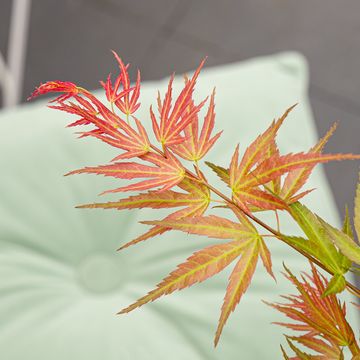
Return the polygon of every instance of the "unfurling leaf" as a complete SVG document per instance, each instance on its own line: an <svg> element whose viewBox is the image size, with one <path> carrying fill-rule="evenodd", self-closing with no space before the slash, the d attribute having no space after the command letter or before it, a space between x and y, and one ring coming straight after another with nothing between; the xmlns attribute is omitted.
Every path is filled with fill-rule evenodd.
<svg viewBox="0 0 360 360"><path fill-rule="evenodd" d="M162 296L190 286L197 282L201 282L218 273L231 263L235 258L239 256L244 249L252 240L244 241L234 241L210 246L195 253L187 259L187 261L179 265L177 269L172 272L153 290L147 295L141 298L133 304L124 309L119 312L120 314L129 312L149 302L153 301Z"/></svg>
<svg viewBox="0 0 360 360"><path fill-rule="evenodd" d="M80 117L81 118L69 125L70 127L94 124L95 129L88 131L81 132L80 137L92 136L97 138L112 146L126 151L125 153L117 157L117 160L145 155L150 150L150 143L145 129L139 120L135 119L136 129L131 126L122 119L100 101L89 91L70 82L54 81L39 85L32 95L33 97L51 92L64 93L52 101L58 103L49 107L70 113ZM107 98L111 105L115 104L127 115L134 113L140 105L137 102L139 96L140 86L140 74L134 89L131 89L126 66L119 66L122 70L113 85L109 76L106 82L102 84L105 90ZM120 59L114 51L115 58L122 63ZM77 102L64 102L72 98ZM122 84L123 91L118 91Z"/></svg>
<svg viewBox="0 0 360 360"><path fill-rule="evenodd" d="M140 93L140 71L137 72L137 78L135 86L133 89L130 88L130 80L129 75L127 70L128 66L126 66L116 52L112 51L114 56L118 63L120 69L120 73L116 81L113 89L109 76L106 83L101 83L106 91L106 94L109 102L113 103L127 116L132 114L140 107L140 103L137 103ZM117 94L117 89L121 83L123 87L123 96ZM131 96L130 95L131 90L133 90Z"/></svg>
<svg viewBox="0 0 360 360"><path fill-rule="evenodd" d="M50 102L58 101L62 102L82 92L84 89L71 82L66 81L62 81L56 80L58 81L50 81L40 85L40 86L35 89L28 99L29 100L34 98L38 96L54 92L57 93L65 93L61 95Z"/></svg>

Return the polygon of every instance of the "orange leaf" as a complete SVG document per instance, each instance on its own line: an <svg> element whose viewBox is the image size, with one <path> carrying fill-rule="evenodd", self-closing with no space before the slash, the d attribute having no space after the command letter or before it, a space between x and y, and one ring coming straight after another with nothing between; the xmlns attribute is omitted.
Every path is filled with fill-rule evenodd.
<svg viewBox="0 0 360 360"><path fill-rule="evenodd" d="M282 200L280 198L261 190L258 188L249 188L247 189L235 191L237 192L233 194L233 199L241 206L246 207L249 205L255 206L257 208L269 210L282 209L287 209L287 204Z"/></svg>
<svg viewBox="0 0 360 360"><path fill-rule="evenodd" d="M262 262L269 275L276 281L276 279L273 273L272 269L272 265L271 254L263 239L263 238L260 237L259 240L259 248L260 256L262 260Z"/></svg>
<svg viewBox="0 0 360 360"><path fill-rule="evenodd" d="M215 114L214 110L215 106L214 104L215 90L212 94L208 111L205 117L202 129L200 135L198 133L198 119L197 112L194 116L193 120L184 130L184 140L180 144L171 146L172 151L184 159L192 161L197 161L204 157L220 136L221 132L217 133L214 137L211 138L211 133L214 127ZM187 112L194 112L195 104L191 101L186 111Z"/></svg>
<svg viewBox="0 0 360 360"><path fill-rule="evenodd" d="M183 209L181 209L167 216L164 220L176 219L180 219L186 217L199 216L203 214L208 207L210 200L210 196L209 189L203 185L188 178L185 178L177 185L182 189L188 193L182 194L178 198L176 195L176 199L181 201L175 202L180 206L187 206ZM119 250L123 249L153 237L161 234L172 229L159 226L154 226L149 230L145 233L131 241L120 247ZM169 191L165 191L160 194L166 193L165 194ZM184 202L185 198L189 201Z"/></svg>
<svg viewBox="0 0 360 360"><path fill-rule="evenodd" d="M227 243L210 246L195 253L187 259L187 261L179 265L177 269L170 273L162 282L157 285L157 288L148 293L148 294L126 308L120 311L119 314L127 313L149 302L153 301L162 296L190 286L196 283L201 282L223 270L227 266L239 255L248 244L248 242L231 241Z"/></svg>
<svg viewBox="0 0 360 360"><path fill-rule="evenodd" d="M273 141L280 127L286 118L287 116L296 105L296 104L286 110L282 117L272 123L270 127L262 134L247 148L241 161L238 166L238 147L236 150L237 153L231 164L230 169L230 173L232 173L231 180L231 188L237 188L241 182L243 178L247 175L255 164L263 160L264 156L267 152L270 145Z"/></svg>
<svg viewBox="0 0 360 360"><path fill-rule="evenodd" d="M225 239L235 239L239 240L242 239L246 240L255 236L257 236L257 232L250 231L246 226L214 215L207 216L199 216L188 218L184 218L177 220L172 220L172 219L161 221L144 221L143 224L156 225L163 227L198 235L203 235L214 238Z"/></svg>
<svg viewBox="0 0 360 360"><path fill-rule="evenodd" d="M95 129L90 131L84 131L80 133L80 137L93 136L105 142L110 145L127 151L121 158L127 158L144 155L150 150L150 142L144 127L138 119L135 119L137 130L133 128L113 112L110 110L91 93L84 89L75 87L76 91L69 86L68 93L54 100L58 102L58 105L52 105L51 108L66 112L80 116L80 119L70 124L69 127L94 124ZM38 88L39 92L45 93L45 91L65 91L63 85L59 84L58 89L53 85L50 89L54 88L57 90L46 90L50 87L43 84L44 89ZM78 104L72 102L66 103L63 101L72 96Z"/></svg>
<svg viewBox="0 0 360 360"><path fill-rule="evenodd" d="M88 167L70 172L66 175L85 173L91 173L125 179L144 178L150 178L150 179L112 190L107 191L104 193L113 192L143 190L162 186L162 190L166 190L178 184L184 177L185 173L184 169L177 159L169 153L166 159L161 156L154 153L151 153L141 156L141 159L153 163L156 167L141 164L133 162L130 163L126 162L112 164L94 167Z"/></svg>
<svg viewBox="0 0 360 360"><path fill-rule="evenodd" d="M311 267L312 271L311 275L305 274L300 282L285 266L286 276L297 288L299 294L282 297L289 302L285 304L268 304L296 322L292 324L276 323L296 331L307 333L298 337L289 337L294 340L307 347L323 355L328 359L336 359L339 357L331 357L335 354L339 354L344 345L356 344L354 333L346 319L346 312L345 307L337 298L335 294L331 294L325 297L322 296L329 283L316 269L311 262Z"/></svg>
<svg viewBox="0 0 360 360"><path fill-rule="evenodd" d="M230 276L228 285L222 308L218 326L214 341L215 346L217 345L224 326L229 316L235 309L241 298L246 291L250 283L256 267L259 253L259 241L252 241L242 253L241 257Z"/></svg>
<svg viewBox="0 0 360 360"><path fill-rule="evenodd" d="M282 156L274 156L265 160L243 179L238 188L245 188L264 184L292 170L331 161L340 160L345 160L360 159L360 155L348 154L337 154L298 153L294 154L290 154Z"/></svg>
<svg viewBox="0 0 360 360"><path fill-rule="evenodd" d="M295 199L294 195L301 189L301 187L305 184L316 164L308 167L293 170L288 173L284 181L284 183L280 191L275 193L281 194L279 196L287 202L291 203L300 199L298 194ZM329 139L337 128L337 123L335 123L329 130L322 139L320 139L316 145L310 149L309 153L316 153L320 154ZM303 197L307 192L302 195Z"/></svg>

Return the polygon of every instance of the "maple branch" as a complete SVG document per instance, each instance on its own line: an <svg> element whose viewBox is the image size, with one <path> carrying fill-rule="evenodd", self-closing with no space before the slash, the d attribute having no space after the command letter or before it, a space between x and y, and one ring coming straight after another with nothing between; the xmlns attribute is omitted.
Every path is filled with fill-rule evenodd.
<svg viewBox="0 0 360 360"><path fill-rule="evenodd" d="M234 206L238 209L245 215L249 218L272 234L275 237L285 243L299 253L331 275L334 275L334 272L329 269L318 260L304 251L300 249L293 244L288 241L285 235L268 225L260 219L254 215L243 210L240 206L227 196L210 184L204 179L199 176L188 169L185 168L185 174L195 180L200 182L204 185L210 190L224 200L228 204ZM346 286L351 293L360 298L360 289L359 289L348 281L346 281ZM152 144L151 148L165 158L166 158L165 153Z"/></svg>
<svg viewBox="0 0 360 360"><path fill-rule="evenodd" d="M279 129L294 105L288 109L248 146L241 159L239 155L239 144L235 149L228 169L206 161L215 174L231 188L229 197L209 183L199 166L199 162L213 146L223 132L213 135L215 114L214 89L201 128L198 114L208 98L196 105L192 97L196 82L205 59L200 64L191 79L185 77L185 86L173 104L172 96L173 74L162 101L159 93L157 100L159 119L155 116L151 106L150 111L153 133L159 144L151 144L147 132L139 119L132 115L139 107L140 71L132 88L127 67L114 51L120 72L113 83L110 75L102 84L111 109L88 91L71 82L51 81L41 85L34 91L33 96L54 92L61 93L55 100L57 104L49 107L81 116L68 126L94 125L95 129L81 133L81 137L93 136L108 144L124 151L107 165L88 167L73 171L68 174L92 173L123 179L147 178L138 182L105 192L150 191L113 202L85 205L80 207L112 209L118 210L147 207L156 209L182 207L162 220L141 222L153 226L149 231L121 247L122 249L161 234L171 229L233 241L207 247L195 253L166 277L154 290L120 312L125 313L165 295L205 280L223 269L236 259L236 264L230 276L214 342L216 347L226 321L248 288L259 257L267 271L273 278L271 254L262 237L275 237L309 260L314 276L317 276L315 265L332 275L332 279L322 284L318 296L324 304L330 301L328 297L346 289L360 299L360 289L345 280L344 274L351 268L351 261L360 265L360 248L354 240L350 222L347 213L342 231L334 228L298 201L312 190L299 192L300 188L305 184L315 165L335 160L360 159L360 155L346 154L322 154L322 150L337 126L333 125L323 138L308 151L281 155L276 142L276 137ZM342 323L337 320L341 329L335 329L329 345L325 344L325 348L339 355L345 342L355 359L360 355L360 349L346 320ZM282 234L277 210L287 210L303 231L306 238ZM212 207L230 208L238 219L238 223L213 215L203 216L212 201L221 205ZM253 206L261 210L275 210L276 230L248 210ZM354 226L360 238L360 182L357 191ZM291 341L305 342L310 339L287 337L290 347L296 352L297 348ZM192 172L181 163L181 159L193 162ZM116 115L114 105L126 117L126 121ZM326 326L320 322L317 327L326 333ZM314 339L315 349L323 343L318 339ZM260 236L256 224L266 231ZM338 347L332 348L332 338L336 341ZM142 162L126 161L137 157ZM175 185L184 192L171 190ZM341 330L350 336L342 338ZM72 97L78 102L67 102ZM130 115L133 120L132 126L129 120ZM288 272L296 284L296 279Z"/></svg>
<svg viewBox="0 0 360 360"><path fill-rule="evenodd" d="M355 338L354 340L350 345L349 343L348 347L355 359L355 356L360 354L360 349L358 344Z"/></svg>
<svg viewBox="0 0 360 360"><path fill-rule="evenodd" d="M245 215L272 234L277 238L285 243L299 253L331 275L335 274L325 266L319 261L315 258L304 251L298 248L287 240L285 235L274 229L252 214L245 211L237 204L232 200L221 192L211 185L204 179L198 179L210 190L223 199L227 203L234 206L238 209ZM355 286L347 281L346 282L346 286L350 292L360 298L360 290ZM186 173L193 177L197 177L192 172L186 169Z"/></svg>

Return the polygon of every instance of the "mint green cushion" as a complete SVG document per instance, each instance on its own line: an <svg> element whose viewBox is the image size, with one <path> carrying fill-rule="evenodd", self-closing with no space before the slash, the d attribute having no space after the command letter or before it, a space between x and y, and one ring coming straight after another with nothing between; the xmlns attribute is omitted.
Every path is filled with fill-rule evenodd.
<svg viewBox="0 0 360 360"><path fill-rule="evenodd" d="M283 317L261 303L261 299L272 301L281 293L285 294L293 291L279 273L283 259L295 272L305 268L306 264L299 256L275 240L269 240L278 284L274 282L259 265L252 285L226 326L218 348L214 349L212 344L230 269L208 281L145 306L128 315L116 316L116 312L153 288L165 275L194 251L215 242L209 239L173 232L118 253L114 250L145 230L137 221L143 219L151 220L159 217L154 210L128 211L77 210L74 205L120 198L120 195L97 197L100 192L117 186L117 182L111 179L87 175L63 177L64 173L84 166L107 163L117 152L96 140L79 141L64 127L73 117L45 108L45 102L40 101L1 114L0 155L0 190L0 358L6 360L60 360L227 359L280 359L279 344L284 342L281 329L269 323ZM203 70L196 92L199 99L208 94L215 85L217 90L216 108L218 129L224 129L224 134L208 159L227 166L236 143L240 143L242 149L277 116L295 102L300 102L278 135L281 151L298 151L308 149L317 139L307 98L307 69L303 57L294 53L286 53L241 63ZM307 203L322 216L336 224L338 220L332 198L322 170L317 170L307 188L317 187L317 191L308 196ZM157 89L164 93L166 81L144 83L141 96L142 107L137 116L149 126L148 107L155 102ZM282 229L287 232L296 232L294 224L283 220ZM177 87L183 82L178 78Z"/></svg>

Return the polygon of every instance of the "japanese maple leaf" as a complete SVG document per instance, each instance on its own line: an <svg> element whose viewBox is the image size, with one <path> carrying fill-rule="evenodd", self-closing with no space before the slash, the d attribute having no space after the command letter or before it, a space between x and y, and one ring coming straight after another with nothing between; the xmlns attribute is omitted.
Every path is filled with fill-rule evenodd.
<svg viewBox="0 0 360 360"><path fill-rule="evenodd" d="M306 182L311 174L316 164L312 165L290 171L285 178L281 188L274 189L274 192L280 196L285 202L289 204L297 201L310 191L306 191L296 194ZM320 139L318 143L310 149L308 153L319 154L321 153L324 147L338 126L336 122L329 130L324 137Z"/></svg>
<svg viewBox="0 0 360 360"><path fill-rule="evenodd" d="M239 148L237 145L230 164L228 183L233 193L233 198L242 206L244 210L248 210L248 205L252 205L261 208L270 209L285 208L286 204L281 199L258 188L258 186L248 187L244 189L241 185L243 179L248 176L254 166L261 162L268 152L270 147L274 142L275 137L280 127L288 115L296 105L294 105L285 111L285 113L277 121L273 121L270 127L262 134L257 137L246 150L239 164Z"/></svg>
<svg viewBox="0 0 360 360"><path fill-rule="evenodd" d="M32 95L32 97L50 92L61 92L65 93L52 101L58 103L49 107L70 113L80 117L78 120L70 124L69 127L88 125L94 125L96 129L89 131L84 131L80 133L81 137L90 136L95 137L115 147L126 151L115 159L117 160L139 156L146 154L150 148L150 143L144 127L138 119L134 119L136 127L135 129L108 108L89 91L69 82L53 81L39 86ZM73 98L77 103L64 101ZM120 95L125 97L125 92Z"/></svg>
<svg viewBox="0 0 360 360"><path fill-rule="evenodd" d="M212 215L206 216L185 217L180 219L166 219L162 221L147 221L143 223L182 231L188 233L223 239L229 239L233 241L213 245L196 252L181 264L150 292L128 307L120 311L121 314L131 311L162 296L203 281L220 272L237 258L239 258L230 277L214 341L216 346L228 317L235 308L246 291L250 283L255 270L259 253L263 261L266 269L271 272L271 262L270 255L263 240L253 225L238 212L235 212L240 222L234 222L224 218Z"/></svg>
<svg viewBox="0 0 360 360"><path fill-rule="evenodd" d="M215 90L214 90L211 97L209 107L204 119L203 126L199 135L199 121L197 112L195 110L195 106L193 101L191 101L187 108L184 116L195 112L193 121L184 129L184 140L179 144L171 146L171 150L179 156L187 160L194 161L196 162L204 157L221 135L221 131L212 137L211 134L214 127L215 117L215 106L214 102L215 94Z"/></svg>
<svg viewBox="0 0 360 360"><path fill-rule="evenodd" d="M321 154L322 142L308 153L301 153L280 155L274 143L277 132L287 115L292 108L289 108L279 120L275 122L247 148L240 162L239 159L239 148L237 145L230 164L229 173L229 184L232 190L233 198L245 211L249 211L249 206L254 206L261 209L287 209L287 203L277 194L269 191L267 184L272 183L275 190L280 188L280 180L283 175L292 171L305 168L308 171L318 164L336 160L355 159L359 159L360 155L346 154ZM307 178L307 173L303 172L296 184L302 185ZM298 187L294 186L295 192Z"/></svg>
<svg viewBox="0 0 360 360"><path fill-rule="evenodd" d="M149 153L139 158L156 166L151 166L134 162L119 162L111 164L94 167L88 167L70 172L66 175L85 173L90 173L124 179L145 178L149 178L149 179L133 184L112 190L105 191L104 193L109 193L129 191L138 191L161 187L162 190L170 189L182 181L185 175L185 170L177 159L169 153L167 153L167 158L164 157L155 153Z"/></svg>
<svg viewBox="0 0 360 360"><path fill-rule="evenodd" d="M158 191L151 191L123 199L113 202L91 204L79 206L81 208L92 208L115 209L119 210L139 208L151 208L156 209L181 207L183 208L170 214L163 220L166 221L173 219L180 219L186 217L199 216L203 214L209 206L210 200L210 193L208 188L202 184L189 178L184 178L177 186L186 192L180 192L172 190ZM118 250L121 250L135 244L161 234L172 229L161 226L155 225L145 233L131 241L121 246Z"/></svg>
<svg viewBox="0 0 360 360"><path fill-rule="evenodd" d="M150 109L150 114L152 121L152 125L154 133L158 141L164 146L168 146L181 143L185 139L179 134L195 119L194 117L204 104L206 100L203 101L198 105L191 107L191 111L187 111L192 101L192 96L195 85L201 69L204 66L205 58L196 70L192 78L188 81L186 81L184 88L180 93L173 106L172 103L172 86L174 78L174 75L171 76L169 81L168 88L163 101L162 102L159 94L158 99L158 109L160 116L160 121L159 125L151 106Z"/></svg>
<svg viewBox="0 0 360 360"><path fill-rule="evenodd" d="M137 79L134 87L132 88L129 86L131 85L129 75L127 70L128 70L129 65L125 65L122 60L115 51L112 51L119 65L120 73L116 79L114 84L112 84L111 79L111 75L109 75L106 82L101 82L102 85L106 92L106 95L109 102L115 104L127 117L132 114L140 107L140 103L138 103L140 92L140 84L141 78L139 69L137 75ZM123 90L119 93L119 88L121 85Z"/></svg>
<svg viewBox="0 0 360 360"><path fill-rule="evenodd" d="M60 95L56 98L49 102L61 102L66 100L73 96L83 92L84 89L71 82L68 82L56 80L57 81L51 81L41 84L37 87L29 97L28 100L30 100L38 96L43 95L54 92L57 93L63 93L63 95Z"/></svg>
<svg viewBox="0 0 360 360"><path fill-rule="evenodd" d="M288 336L289 344L299 357L299 359L306 359L306 354L297 349L293 344L294 341L316 352L319 359L338 360L342 352L342 347L347 346L352 347L360 351L352 329L346 318L346 311L345 304L341 304L334 293L327 296L322 296L329 283L316 269L311 263L311 276L305 274L300 282L285 266L286 276L296 287L298 291L299 295L282 296L289 303L283 304L278 303L272 304L266 303L286 315L296 323L274 323L304 334L297 336Z"/></svg>

